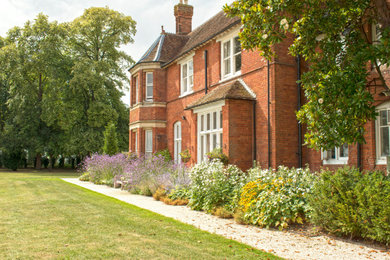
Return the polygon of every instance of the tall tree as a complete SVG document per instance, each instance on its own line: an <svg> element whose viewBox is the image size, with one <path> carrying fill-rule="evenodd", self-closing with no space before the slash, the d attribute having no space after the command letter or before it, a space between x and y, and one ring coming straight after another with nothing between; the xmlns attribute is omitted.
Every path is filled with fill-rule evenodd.
<svg viewBox="0 0 390 260"><path fill-rule="evenodd" d="M104 136L104 140L103 153L111 156L116 154L119 152L117 135L116 130L116 128L114 124L110 122L106 127L105 129Z"/></svg>
<svg viewBox="0 0 390 260"><path fill-rule="evenodd" d="M58 86L66 82L66 78L62 77L64 68L63 63L67 60L64 54L64 48L65 30L56 22L49 22L47 16L40 13L33 22L28 21L23 28L16 27L10 30L5 40L6 45L0 49L0 54L3 58L2 67L6 69L5 79L9 85L7 106L9 110L9 119L7 122L8 126L4 132L8 140L17 140L23 148L35 152L37 161L37 167L40 168L40 161L41 155L45 150L50 140L56 138L55 131L55 127L46 123L45 118L51 117L53 105L53 97L56 97L58 90Z"/></svg>
<svg viewBox="0 0 390 260"><path fill-rule="evenodd" d="M346 143L364 142L364 125L370 120L375 119L375 109L373 105L373 98L367 87L368 64L372 64L378 73L383 88L389 89L382 75L380 64L389 66L390 60L390 10L386 0L300 0L235 0L231 6L225 6L225 11L232 16L240 16L243 24L243 29L240 35L243 47L247 49L259 49L266 58L271 59L279 43L288 37L295 39L290 46L290 54L299 55L306 60L310 67L309 71L303 75L302 82L308 102L302 108L298 113L298 119L307 124L306 140L311 147L329 149ZM373 45L367 28L374 24L382 37Z"/></svg>
<svg viewBox="0 0 390 260"><path fill-rule="evenodd" d="M65 95L64 110L62 117L62 127L66 129L71 139L68 149L71 153L79 152L83 154L100 151L103 145L103 133L105 125L110 121L114 121L117 125L121 125L126 108L120 99L123 95L123 91L128 81L125 71L133 61L130 56L119 49L121 45L132 43L136 24L131 17L106 8L88 8L82 16L76 19L70 24L71 32L70 48L74 59L74 65L72 69L72 78L69 83L69 89Z"/></svg>

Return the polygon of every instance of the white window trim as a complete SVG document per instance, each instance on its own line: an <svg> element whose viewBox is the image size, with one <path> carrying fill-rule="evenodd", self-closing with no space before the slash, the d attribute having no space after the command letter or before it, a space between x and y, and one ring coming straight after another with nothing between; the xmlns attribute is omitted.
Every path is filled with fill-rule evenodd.
<svg viewBox="0 0 390 260"><path fill-rule="evenodd" d="M344 165L348 164L349 156L347 157L341 157L340 154L340 149L341 148L338 147L334 148L336 151L336 157L335 159L331 158L332 159L326 159L326 153L329 151L322 151L322 156L323 164L326 165Z"/></svg>
<svg viewBox="0 0 390 260"><path fill-rule="evenodd" d="M145 100L148 101L153 101L154 83L153 85L154 81L154 77L153 72L146 72L145 79L145 88L146 86L145 92L145 96L146 96ZM152 75L152 78L153 80L151 84L148 84L148 75ZM148 87L150 86L152 87L152 91L151 95L147 95L151 93L148 93Z"/></svg>
<svg viewBox="0 0 390 260"><path fill-rule="evenodd" d="M188 95L193 93L194 79L194 64L193 60L194 54L191 54L190 56L185 59L183 59L180 63L180 98ZM183 66L186 65L187 65L187 83L189 83L188 79L189 77L189 63L192 62L192 76L193 80L192 81L192 85L187 84L187 91L184 91L183 72Z"/></svg>
<svg viewBox="0 0 390 260"><path fill-rule="evenodd" d="M138 131L135 131L135 151L138 155Z"/></svg>
<svg viewBox="0 0 390 260"><path fill-rule="evenodd" d="M223 140L221 140L220 134L224 135L223 134L223 126L221 129L220 126L222 124L220 120L220 114L222 111L222 106L225 105L225 101L221 101L223 102L218 102L210 104L202 107L195 110L195 108L193 112L197 114L197 151L197 162L200 163L206 158L202 158L201 151L201 136L209 134L215 134L216 138L217 147L223 148L219 146ZM204 128L206 129L207 118L207 114L210 114L210 130L201 131L201 116L204 115ZM212 129L213 121L214 121L213 114L216 111L216 129ZM210 137L209 149L211 152L212 145L212 141ZM206 145L206 140L204 137L204 148Z"/></svg>
<svg viewBox="0 0 390 260"><path fill-rule="evenodd" d="M182 148L182 131L181 122L179 121L174 124L174 159L175 163L180 163L181 161L181 155L180 155ZM179 132L177 132L177 129L179 129Z"/></svg>
<svg viewBox="0 0 390 260"><path fill-rule="evenodd" d="M386 165L387 163L387 161L386 156L381 156L381 151L380 132L380 111L386 110L390 110L390 102L386 102L382 104L378 106L377 105L376 111L378 114L375 121L375 133L376 153L376 164L379 165Z"/></svg>
<svg viewBox="0 0 390 260"><path fill-rule="evenodd" d="M234 57L238 54L234 55L234 39L238 36L239 30L224 36L220 41L221 43L220 53L221 51L221 58L220 62L221 66L221 82L234 77L241 75L241 68L239 71L235 72L235 61ZM229 74L225 74L224 71L224 52L223 54L224 44L228 42L229 42L230 46L230 54L229 59L231 60L230 64L230 68L231 72ZM240 54L242 58L242 48Z"/></svg>
<svg viewBox="0 0 390 260"><path fill-rule="evenodd" d="M150 155L153 153L153 131L151 129L147 129L146 131L145 129L145 155L151 154ZM148 135L149 137L148 133L152 133L150 135L151 141L150 139L151 145L151 147L148 147ZM148 149L149 148L151 149Z"/></svg>
<svg viewBox="0 0 390 260"><path fill-rule="evenodd" d="M135 76L135 93L136 91L135 96L135 104L138 104L139 102L139 80L138 76Z"/></svg>

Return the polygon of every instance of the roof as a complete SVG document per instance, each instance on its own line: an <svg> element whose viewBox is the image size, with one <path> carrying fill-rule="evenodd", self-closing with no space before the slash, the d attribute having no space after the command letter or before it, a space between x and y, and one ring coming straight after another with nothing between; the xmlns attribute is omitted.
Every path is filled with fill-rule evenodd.
<svg viewBox="0 0 390 260"><path fill-rule="evenodd" d="M187 105L186 110L192 109L200 106L215 102L221 100L231 99L240 100L256 100L254 96L247 90L240 80L236 80L236 81L221 85L188 106Z"/></svg>
<svg viewBox="0 0 390 260"><path fill-rule="evenodd" d="M164 32L159 36L142 57L133 67L140 63L153 62L160 62L164 66L169 64L178 58L210 40L221 33L240 23L240 18L236 17L233 18L227 17L223 11L221 11L210 19L187 35L180 35Z"/></svg>

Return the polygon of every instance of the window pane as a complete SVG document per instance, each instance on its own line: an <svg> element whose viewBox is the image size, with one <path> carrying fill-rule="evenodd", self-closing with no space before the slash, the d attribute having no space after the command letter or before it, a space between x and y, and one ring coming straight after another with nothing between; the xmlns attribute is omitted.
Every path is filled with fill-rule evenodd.
<svg viewBox="0 0 390 260"><path fill-rule="evenodd" d="M188 75L193 75L193 63L192 59L189 63L189 71Z"/></svg>
<svg viewBox="0 0 390 260"><path fill-rule="evenodd" d="M187 78L184 78L183 80L183 84L182 88L183 86L183 91L184 93L187 92L188 88L187 90Z"/></svg>
<svg viewBox="0 0 390 260"><path fill-rule="evenodd" d="M205 149L206 147L205 152L206 153L210 152L210 134L206 134L206 146Z"/></svg>
<svg viewBox="0 0 390 260"><path fill-rule="evenodd" d="M231 59L226 59L228 60L224 60L224 75L230 74L231 72Z"/></svg>
<svg viewBox="0 0 390 260"><path fill-rule="evenodd" d="M220 148L223 148L223 135L224 134L220 133Z"/></svg>
<svg viewBox="0 0 390 260"><path fill-rule="evenodd" d="M187 76L187 64L184 64L182 68L182 72L183 78L186 78Z"/></svg>
<svg viewBox="0 0 390 260"><path fill-rule="evenodd" d="M153 83L153 73L148 73L146 74L147 80L147 85L152 85Z"/></svg>
<svg viewBox="0 0 390 260"><path fill-rule="evenodd" d="M327 151L330 156L329 159L336 159L336 148L333 148L335 149L329 150Z"/></svg>
<svg viewBox="0 0 390 260"><path fill-rule="evenodd" d="M226 58L230 57L230 51L231 53L230 48L230 41L226 42L223 44L223 57Z"/></svg>
<svg viewBox="0 0 390 260"><path fill-rule="evenodd" d="M234 38L234 54L242 52L241 51L241 45L239 39L239 37L235 37L237 38Z"/></svg>
<svg viewBox="0 0 390 260"><path fill-rule="evenodd" d="M217 134L213 134L212 137L213 140L212 145L212 149L215 149L217 146Z"/></svg>
<svg viewBox="0 0 390 260"><path fill-rule="evenodd" d="M210 130L210 113L208 113L207 116L207 130L206 128L207 131Z"/></svg>
<svg viewBox="0 0 390 260"><path fill-rule="evenodd" d="M386 110L384 111L380 111L380 125L383 126L387 125L387 112Z"/></svg>
<svg viewBox="0 0 390 260"><path fill-rule="evenodd" d="M381 156L386 156L390 155L389 152L389 127L382 127L380 131L381 131L380 135L381 139Z"/></svg>
<svg viewBox="0 0 390 260"><path fill-rule="evenodd" d="M217 129L217 112L213 112L213 130Z"/></svg>
<svg viewBox="0 0 390 260"><path fill-rule="evenodd" d="M340 157L348 157L348 144L343 144L340 148Z"/></svg>
<svg viewBox="0 0 390 260"><path fill-rule="evenodd" d="M151 130L147 130L145 133L146 137L146 142L145 140L146 145L146 149L145 149L146 151L144 152L152 152L153 148L152 139L152 132Z"/></svg>
<svg viewBox="0 0 390 260"><path fill-rule="evenodd" d="M220 111L220 129L224 128L223 127L223 123L222 125L223 119L222 111Z"/></svg>
<svg viewBox="0 0 390 260"><path fill-rule="evenodd" d="M153 86L147 86L147 94L146 94L148 98L152 98L153 96Z"/></svg>
<svg viewBox="0 0 390 260"><path fill-rule="evenodd" d="M204 153L204 149L205 151L204 146L204 137L202 134L200 141L200 155L201 161L203 161Z"/></svg>
<svg viewBox="0 0 390 260"><path fill-rule="evenodd" d="M239 54L234 57L235 59L235 72L237 72L241 70L241 54Z"/></svg>
<svg viewBox="0 0 390 260"><path fill-rule="evenodd" d="M204 131L204 115L202 115L201 118L201 131Z"/></svg>

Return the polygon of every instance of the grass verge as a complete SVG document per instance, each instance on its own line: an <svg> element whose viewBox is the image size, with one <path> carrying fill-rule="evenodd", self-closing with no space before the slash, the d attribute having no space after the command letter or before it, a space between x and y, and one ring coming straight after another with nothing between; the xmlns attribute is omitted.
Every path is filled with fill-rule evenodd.
<svg viewBox="0 0 390 260"><path fill-rule="evenodd" d="M131 259L281 259L272 255L228 239L202 231L191 226L133 206L114 199L64 182L60 178L78 175L72 172L11 172L0 170L0 259L34 259L38 258L49 259L55 258L100 259L120 259L124 258Z"/></svg>

